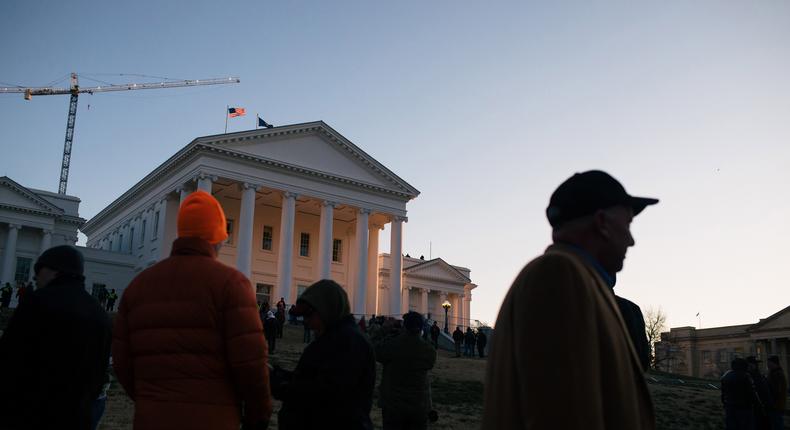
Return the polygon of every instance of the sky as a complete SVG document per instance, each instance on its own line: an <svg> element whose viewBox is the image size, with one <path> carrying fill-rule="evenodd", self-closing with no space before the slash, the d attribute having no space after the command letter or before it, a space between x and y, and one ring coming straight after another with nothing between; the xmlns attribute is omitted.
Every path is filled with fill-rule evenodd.
<svg viewBox="0 0 790 430"><path fill-rule="evenodd" d="M646 309L659 307L668 315L668 326L713 326L753 323L790 305L787 276L790 204L786 187L790 180L790 2L696 1L637 2L307 1L217 1L53 2L10 0L0 3L0 85L43 86L77 71L83 85L152 81L133 74L182 79L240 76L238 85L82 95L79 102L68 192L81 198L81 217L90 218L195 137L223 132L225 105L246 107L248 116L229 120L229 132L254 128L255 112L275 126L323 120L422 192L408 205L409 221L404 226L404 253L445 258L449 263L470 268L473 283L472 317L492 324L511 282L526 263L543 252L552 237L544 212L553 189L575 172L601 168L618 178L630 193L662 200L636 217L631 228L637 245L629 251L615 291ZM68 105L67 96L36 97L26 102L20 94L0 94L0 173L28 187L57 191ZM381 234L381 251L389 251L389 230Z"/></svg>

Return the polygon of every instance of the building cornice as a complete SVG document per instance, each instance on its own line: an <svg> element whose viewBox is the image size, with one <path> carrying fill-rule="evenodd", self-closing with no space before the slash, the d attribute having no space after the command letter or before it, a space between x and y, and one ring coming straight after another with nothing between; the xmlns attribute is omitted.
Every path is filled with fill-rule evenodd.
<svg viewBox="0 0 790 430"><path fill-rule="evenodd" d="M3 185L11 189L28 200L41 207L40 212L47 215L60 215L64 213L64 210L56 206L48 201L37 195L31 190L19 184L6 176L0 177L0 185ZM24 208L34 211L36 209L28 208Z"/></svg>

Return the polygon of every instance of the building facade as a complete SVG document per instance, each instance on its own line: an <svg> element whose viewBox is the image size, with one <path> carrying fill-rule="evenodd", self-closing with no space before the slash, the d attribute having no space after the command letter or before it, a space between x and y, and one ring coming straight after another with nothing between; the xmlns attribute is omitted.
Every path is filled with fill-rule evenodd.
<svg viewBox="0 0 790 430"><path fill-rule="evenodd" d="M691 327L678 327L661 334L661 341L655 344L657 364L659 370L695 377L718 378L729 369L731 360L736 357L756 356L765 363L766 358L771 355L779 355L783 369L790 369L790 306L754 324L739 325L702 329Z"/></svg>
<svg viewBox="0 0 790 430"><path fill-rule="evenodd" d="M237 268L251 280L260 301L277 302L281 297L291 305L307 286L319 279L332 278L347 290L354 314L399 315L413 306L425 308L443 299L456 301L454 318L460 322L467 318L472 287L468 269L454 267L438 259L427 262L416 262L402 256L403 229L407 218L406 204L419 194L417 190L322 121L197 138L179 151L82 226L89 248L128 255L134 260L135 270L139 271L168 256L177 232L176 219L180 202L197 188L209 192L221 203L226 215L229 238L220 251L219 260ZM390 223L390 253L378 254L380 231ZM410 273L409 267L423 265Z"/></svg>
<svg viewBox="0 0 790 430"><path fill-rule="evenodd" d="M0 177L0 259L0 282L14 286L31 282L34 276L33 267L36 260L43 251L53 246L64 245L74 245L77 241L77 231L86 221L79 216L80 200L74 196L62 195L46 191L27 188L7 177ZM134 263L131 257L95 249L79 248L85 258L86 289L98 296L102 289L108 290L115 288L119 291L126 286L133 276ZM16 306L16 295L14 295L11 306Z"/></svg>

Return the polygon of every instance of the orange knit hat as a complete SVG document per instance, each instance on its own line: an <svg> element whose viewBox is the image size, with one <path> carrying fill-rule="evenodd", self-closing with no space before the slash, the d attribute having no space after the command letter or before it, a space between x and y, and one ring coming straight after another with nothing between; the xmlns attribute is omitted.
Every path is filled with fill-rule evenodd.
<svg viewBox="0 0 790 430"><path fill-rule="evenodd" d="M218 201L210 194L202 190L198 190L190 194L182 203L179 210L177 222L178 237L197 237L205 240L212 244L217 244L227 239L228 235L226 229L226 220L223 209Z"/></svg>

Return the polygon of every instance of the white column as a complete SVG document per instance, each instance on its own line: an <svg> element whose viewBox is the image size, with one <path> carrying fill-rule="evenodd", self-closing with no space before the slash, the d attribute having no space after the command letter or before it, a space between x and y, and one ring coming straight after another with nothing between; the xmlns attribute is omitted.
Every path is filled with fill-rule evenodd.
<svg viewBox="0 0 790 430"><path fill-rule="evenodd" d="M321 209L320 222L319 247L318 252L318 279L331 279L331 266L332 256L333 234L333 213L336 203L331 201L323 201Z"/></svg>
<svg viewBox="0 0 790 430"><path fill-rule="evenodd" d="M470 325L468 321L466 321L466 316L464 312L465 310L465 298L463 293L458 296L458 313L457 313L459 321L459 325L463 327L467 327Z"/></svg>
<svg viewBox="0 0 790 430"><path fill-rule="evenodd" d="M424 288L421 289L420 306L420 311L423 315L425 317L427 316L428 310L428 294L429 290Z"/></svg>
<svg viewBox="0 0 790 430"><path fill-rule="evenodd" d="M2 285L4 286L7 281L13 283L15 272L14 274L15 266L14 268L16 253L16 248L19 228L20 230L22 225L14 224L8 224L8 230L4 252L2 278Z"/></svg>
<svg viewBox="0 0 790 430"><path fill-rule="evenodd" d="M401 306L402 274L402 224L405 218L399 217L393 217L391 224L391 232L390 255L391 264L390 275L390 305L389 314L396 317L400 316Z"/></svg>
<svg viewBox="0 0 790 430"><path fill-rule="evenodd" d="M202 190L210 194L212 193L212 187L213 183L218 177L204 174L199 174L197 181L197 189Z"/></svg>
<svg viewBox="0 0 790 430"><path fill-rule="evenodd" d="M404 286L402 289L402 298L401 303L400 316L410 311L410 293L411 287Z"/></svg>
<svg viewBox="0 0 790 430"><path fill-rule="evenodd" d="M51 247L52 230L48 230L44 229L46 230L42 230L42 237L40 250L39 255Z"/></svg>
<svg viewBox="0 0 790 430"><path fill-rule="evenodd" d="M286 304L290 305L293 304L291 300L292 267L293 251L293 239L295 219L295 204L297 195L290 192L283 192L279 245L278 268L278 284L277 295L284 297ZM275 303L280 300L276 295L271 298Z"/></svg>
<svg viewBox="0 0 790 430"><path fill-rule="evenodd" d="M258 190L258 186L244 182L241 187L242 198L239 219L239 228L237 254L237 269L249 279L251 274L252 254L253 230L256 191Z"/></svg>
<svg viewBox="0 0 790 430"><path fill-rule="evenodd" d="M184 185L177 187L176 191L179 195L179 206L190 193L185 185Z"/></svg>
<svg viewBox="0 0 790 430"><path fill-rule="evenodd" d="M470 307L471 303L472 295L470 290L465 290L463 303L464 303L463 311L464 313L464 317L470 320L470 324L471 322L471 314Z"/></svg>
<svg viewBox="0 0 790 430"><path fill-rule="evenodd" d="M378 305L378 294L379 290L378 283L378 263L379 233L383 226L376 224L371 224L368 231L368 271L367 288L368 286L366 313L371 314L377 313Z"/></svg>
<svg viewBox="0 0 790 430"><path fill-rule="evenodd" d="M370 210L362 208L357 211L356 232L356 241L357 271L354 301L353 313L358 314L365 314L367 301L366 298L368 274L367 268L368 258L368 223Z"/></svg>

